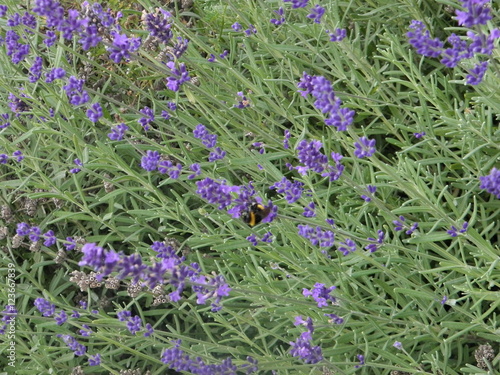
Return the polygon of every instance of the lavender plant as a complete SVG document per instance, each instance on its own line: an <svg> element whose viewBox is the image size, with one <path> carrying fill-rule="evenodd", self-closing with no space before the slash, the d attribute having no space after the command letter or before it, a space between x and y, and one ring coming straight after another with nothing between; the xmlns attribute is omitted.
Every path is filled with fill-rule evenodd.
<svg viewBox="0 0 500 375"><path fill-rule="evenodd" d="M0 137L2 282L1 338L8 353L0 361L8 373L81 373L303 374L307 373L422 374L494 373L499 365L498 315L500 174L498 64L498 6L485 0L434 1L422 6L388 7L383 1L339 3L307 0L261 1L202 1L78 3L38 0L25 4L8 0L0 6Z"/></svg>

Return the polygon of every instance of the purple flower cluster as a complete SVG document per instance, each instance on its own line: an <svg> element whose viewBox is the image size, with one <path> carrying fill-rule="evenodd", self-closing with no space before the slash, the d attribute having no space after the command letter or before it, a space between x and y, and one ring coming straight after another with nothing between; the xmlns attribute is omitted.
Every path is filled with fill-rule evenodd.
<svg viewBox="0 0 500 375"><path fill-rule="evenodd" d="M479 177L480 183L480 189L486 189L487 192L493 194L500 200L500 169L493 168L488 175Z"/></svg>
<svg viewBox="0 0 500 375"><path fill-rule="evenodd" d="M270 243L273 241L273 237L272 233L268 231L260 238L255 234L252 234L246 238L253 246L257 246L258 244L258 242Z"/></svg>
<svg viewBox="0 0 500 375"><path fill-rule="evenodd" d="M42 298L37 298L34 303L34 305L41 314L42 312L42 316L47 317L53 316L55 314L55 310L56 306L48 301Z"/></svg>
<svg viewBox="0 0 500 375"><path fill-rule="evenodd" d="M161 157L158 151L147 150L145 155L141 158L141 168L149 172L153 171L157 169L162 174L168 174L170 178L175 179L179 178L180 174L182 171L182 165L179 163L175 164L169 160L161 160Z"/></svg>
<svg viewBox="0 0 500 375"><path fill-rule="evenodd" d="M437 58L441 56L441 63L450 68L455 67L461 60L470 59L479 54L486 55L491 55L494 47L494 41L500 37L500 29L496 28L492 30L489 34L485 34L476 27L479 25L484 25L492 18L491 13L491 9L487 6L488 0L460 0L465 11L456 10L457 20L460 25L467 27L474 27L477 31L467 31L468 41L462 39L455 34L451 34L447 39L448 44L452 47L444 48L444 42L437 38L432 39L429 32L424 24L418 20L413 20L410 25L410 30L407 34L410 44L416 49L418 53L424 56ZM475 85L481 83L488 66L487 60L476 64L469 72L466 78L466 84Z"/></svg>
<svg viewBox="0 0 500 375"><path fill-rule="evenodd" d="M328 176L330 181L336 181L342 174L344 167L339 161L343 158L340 154L332 152L331 155L332 159L335 163L335 165L329 165L327 156L323 154L319 151L322 146L322 142L315 140L308 142L307 140L303 140L297 145L298 158L300 162L305 165L301 166L295 167L299 173L303 175L307 173L308 170L313 170L314 172L321 173L321 176L326 177Z"/></svg>
<svg viewBox="0 0 500 375"><path fill-rule="evenodd" d="M309 2L309 0L283 0L283 2L291 2L292 4L292 9L303 8L307 6Z"/></svg>
<svg viewBox="0 0 500 375"><path fill-rule="evenodd" d="M126 322L126 326L129 332L133 335L142 330L145 330L144 336L147 337L151 335L154 331L149 323L143 328L143 323L141 317L136 315L133 317L130 311L125 310L118 312L117 316L119 321Z"/></svg>
<svg viewBox="0 0 500 375"><path fill-rule="evenodd" d="M347 126L351 125L354 119L355 111L351 110L348 108L343 108L341 99L335 95L331 82L322 76L311 76L304 72L303 75L297 86L304 91L299 91L304 98L310 93L315 99L314 106L328 116L325 120L325 124L329 126L335 126L339 131L343 131L347 130Z"/></svg>
<svg viewBox="0 0 500 375"><path fill-rule="evenodd" d="M304 207L304 211L302 215L309 218L314 217L316 216L315 207L315 206L314 202L310 202L307 206Z"/></svg>
<svg viewBox="0 0 500 375"><path fill-rule="evenodd" d="M460 233L462 234L466 232L468 228L469 224L468 222L464 222L461 229L457 229L455 226L451 226L451 229L446 231L452 237L457 237L459 234Z"/></svg>
<svg viewBox="0 0 500 375"><path fill-rule="evenodd" d="M377 239L370 237L366 239L371 242L371 243L366 246L365 245L365 249L370 251L372 253L378 250L382 245L385 238L385 233L381 230L376 231L378 235Z"/></svg>
<svg viewBox="0 0 500 375"><path fill-rule="evenodd" d="M316 302L318 307L320 308L328 306L328 301L332 304L336 303L336 298L330 295L331 292L336 289L336 286L332 286L327 288L324 283L316 283L312 289L308 290L307 288L303 288L303 293L302 291L303 296L308 297L312 296Z"/></svg>
<svg viewBox="0 0 500 375"><path fill-rule="evenodd" d="M122 140L124 136L126 131L129 130L129 127L123 123L120 124L112 128L111 129L111 133L108 134L109 139L112 140L119 141L117 140Z"/></svg>
<svg viewBox="0 0 500 375"><path fill-rule="evenodd" d="M322 230L322 228L318 226L314 228L308 225L298 225L298 234L303 237L309 240L311 244L315 246L319 245L321 247L330 247L333 245L335 236L334 232L327 230Z"/></svg>
<svg viewBox="0 0 500 375"><path fill-rule="evenodd" d="M218 311L222 308L220 304L221 299L229 294L230 289L222 276L215 276L208 278L202 275L200 266L195 262L188 265L182 264L183 259L167 249L166 245L156 242L151 247L162 255L150 265L144 264L139 254L134 254L127 256L112 250L105 250L93 243L87 243L82 248L83 257L79 264L81 266L90 266L98 273L98 282L113 272L118 272L117 277L120 281L130 276L136 285L140 282L152 289L158 285L169 284L176 289L168 295L170 300L176 302L180 300L187 283L191 284L192 291L196 293L198 304L205 304L208 299L212 300L212 311ZM137 324L136 319L131 321L129 329L134 330Z"/></svg>
<svg viewBox="0 0 500 375"><path fill-rule="evenodd" d="M0 335L3 335L7 332L7 328L9 324L11 324L15 323L15 319L18 313L18 312L14 305L5 305L4 310L0 312L0 316L2 316L0 326Z"/></svg>
<svg viewBox="0 0 500 375"><path fill-rule="evenodd" d="M288 203L293 203L297 201L301 198L303 191L303 183L299 181L293 181L293 182L289 180L285 177L283 177L282 180L275 183L268 188L272 190L275 189L277 193L281 194L285 194L285 198Z"/></svg>
<svg viewBox="0 0 500 375"><path fill-rule="evenodd" d="M153 121L154 121L155 117L154 113L152 109L146 106L139 111L139 112L144 115L143 117L139 118L138 123L142 126L145 131L148 131L150 127L149 128L149 124Z"/></svg>
<svg viewBox="0 0 500 375"><path fill-rule="evenodd" d="M273 18L269 21L276 26L278 26L284 23L286 20L284 16L284 11L283 7L279 7L279 9L278 10L274 10L274 14L275 12L279 18L280 19L278 19Z"/></svg>
<svg viewBox="0 0 500 375"><path fill-rule="evenodd" d="M86 347L82 344L78 343L78 341L73 337L69 335L66 335L58 334L57 337L61 338L69 348L73 351L76 356L81 356L85 355L86 351Z"/></svg>
<svg viewBox="0 0 500 375"><path fill-rule="evenodd" d="M143 20L146 28L152 36L156 37L162 42L166 44L172 39L173 35L169 21L171 15L168 11L161 10L160 12L154 13L148 13L145 15Z"/></svg>
<svg viewBox="0 0 500 375"><path fill-rule="evenodd" d="M377 189L376 186L371 185L367 185L366 190L368 195L363 194L361 197L366 202L370 202L372 199L373 194L375 193Z"/></svg>
<svg viewBox="0 0 500 375"><path fill-rule="evenodd" d="M42 234L40 228L35 226L31 226L26 223L22 222L17 224L16 234L19 236L28 236L31 242L37 242L42 236L45 240L43 245L49 247L55 244L57 240L52 230L47 231L46 233Z"/></svg>
<svg viewBox="0 0 500 375"><path fill-rule="evenodd" d="M184 63L177 64L173 61L169 61L166 65L170 70L171 76L167 77L167 88L175 92L179 91L180 87L183 83L187 82L191 79Z"/></svg>
<svg viewBox="0 0 500 375"><path fill-rule="evenodd" d="M291 346L290 353L293 357L298 357L307 364L314 364L320 362L323 358L321 347L317 346L312 346L312 334L314 331L313 321L309 316L305 321L301 316L297 316L294 321L294 325L304 325L307 329L307 331L302 333L295 342L289 342L290 346Z"/></svg>
<svg viewBox="0 0 500 375"><path fill-rule="evenodd" d="M101 106L100 103L96 102L97 103L92 104L90 108L88 109L86 114L89 119L93 122L96 123L103 115L103 111Z"/></svg>
<svg viewBox="0 0 500 375"><path fill-rule="evenodd" d="M258 370L258 361L251 357L247 357L248 364L244 364L239 367L233 364L231 358L227 358L217 365L213 364L207 364L201 357L191 358L190 355L180 348L181 344L181 340L173 341L174 347L164 350L161 356L161 360L164 364L168 365L171 370L182 371L192 374L208 375L209 374L238 374L236 373L249 374L256 373Z"/></svg>
<svg viewBox="0 0 500 375"><path fill-rule="evenodd" d="M374 139L371 140L364 136L359 139L359 141L354 143L355 148L354 153L355 156L359 158L370 157L376 152L376 150L375 146L376 140Z"/></svg>
<svg viewBox="0 0 500 375"><path fill-rule="evenodd" d="M204 179L196 182L197 188L196 193L201 196L201 198L205 200L211 204L218 204L218 209L223 209L231 204L232 202L231 192L239 191L239 187L227 185L225 181L218 182L208 177Z"/></svg>
<svg viewBox="0 0 500 375"><path fill-rule="evenodd" d="M408 229L404 232L408 235L411 235L418 227L418 222L414 222L409 228L408 226L405 221L406 221L405 217L401 215L398 219L393 221L394 226L395 224L394 230L397 231L401 231L404 229Z"/></svg>
<svg viewBox="0 0 500 375"><path fill-rule="evenodd" d="M132 53L136 52L139 48L141 44L141 38L130 38L125 34L121 34L117 31L112 33L113 39L112 45L105 48L108 50L110 59L119 64L122 60L129 61Z"/></svg>
<svg viewBox="0 0 500 375"><path fill-rule="evenodd" d="M86 90L83 90L83 86L85 82L83 79L79 80L75 76L71 76L68 81L67 85L63 87L68 97L71 104L75 106L81 105L87 103L90 99L90 98Z"/></svg>
<svg viewBox="0 0 500 375"><path fill-rule="evenodd" d="M345 256L349 255L349 253L354 252L356 249L357 248L355 242L353 241L349 238L347 238L344 242L340 242L340 245L342 246L338 246L338 251L339 251Z"/></svg>
<svg viewBox="0 0 500 375"><path fill-rule="evenodd" d="M310 9L310 13L306 17L311 19L316 23L321 23L321 19L325 12L325 8L320 6L321 5L315 5L314 7Z"/></svg>
<svg viewBox="0 0 500 375"><path fill-rule="evenodd" d="M330 41L335 42L339 42L343 40L347 35L347 33L346 29L338 28L331 32L328 30L325 31L329 34L330 40Z"/></svg>

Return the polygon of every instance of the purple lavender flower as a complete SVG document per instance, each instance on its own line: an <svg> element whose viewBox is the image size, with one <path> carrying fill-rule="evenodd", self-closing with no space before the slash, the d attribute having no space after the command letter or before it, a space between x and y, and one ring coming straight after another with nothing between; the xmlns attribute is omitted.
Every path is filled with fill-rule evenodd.
<svg viewBox="0 0 500 375"><path fill-rule="evenodd" d="M225 157L226 153L226 151L224 151L219 147L215 147L214 151L210 152L208 159L210 162L214 162L214 161L223 159Z"/></svg>
<svg viewBox="0 0 500 375"><path fill-rule="evenodd" d="M159 172L163 174L167 173L171 179L176 179L179 177L182 170L182 165L179 163L175 164L168 160L163 160L158 163L158 168Z"/></svg>
<svg viewBox="0 0 500 375"><path fill-rule="evenodd" d="M328 306L328 302L333 304L336 302L336 298L330 295L331 292L336 289L336 286L332 286L327 288L324 283L316 283L312 289L308 290L307 288L303 288L303 293L302 291L303 296L307 297L312 296L316 303L319 308Z"/></svg>
<svg viewBox="0 0 500 375"><path fill-rule="evenodd" d="M500 37L500 29L496 28L491 31L489 35L480 32L476 34L476 33L472 31L468 31L467 34L471 41L470 45L468 46L469 56L471 57L475 54L480 54L491 55L494 47L494 41Z"/></svg>
<svg viewBox="0 0 500 375"><path fill-rule="evenodd" d="M68 243L64 243L64 244L66 251L70 251L75 249L76 247L76 241L71 237L66 237L66 242Z"/></svg>
<svg viewBox="0 0 500 375"><path fill-rule="evenodd" d="M344 320L344 319L340 317L333 313L325 313L324 315L330 318L329 321L329 323L337 324L338 325L343 324Z"/></svg>
<svg viewBox="0 0 500 375"><path fill-rule="evenodd" d="M349 255L349 253L354 252L356 249L357 248L355 243L349 238L347 238L344 242L340 242L341 246L338 247L338 250L345 256Z"/></svg>
<svg viewBox="0 0 500 375"><path fill-rule="evenodd" d="M68 317L64 310L61 310L59 313L54 316L54 320L55 319L57 325L61 325L65 323L67 321Z"/></svg>
<svg viewBox="0 0 500 375"><path fill-rule="evenodd" d="M492 17L490 13L491 9L487 5L489 2L489 0L461 0L463 7L467 10L463 11L457 10L455 11L457 18L458 24L467 27L472 27L475 25L485 25Z"/></svg>
<svg viewBox="0 0 500 375"><path fill-rule="evenodd" d="M54 45L57 39L57 37L56 33L50 30L49 29L46 33L46 36L43 42L47 47L50 47Z"/></svg>
<svg viewBox="0 0 500 375"><path fill-rule="evenodd" d="M2 18L6 16L8 9L9 8L5 5L0 5L0 17Z"/></svg>
<svg viewBox="0 0 500 375"><path fill-rule="evenodd" d="M364 247L366 248L365 249L370 251L372 253L378 250L381 246L382 245L385 238L385 233L381 230L377 230L378 238L376 239L371 237L367 238L367 240L373 242Z"/></svg>
<svg viewBox="0 0 500 375"><path fill-rule="evenodd" d="M17 162L19 162L23 160L24 158L24 156L22 152L23 151L17 150L13 152L12 157L16 159Z"/></svg>
<svg viewBox="0 0 500 375"><path fill-rule="evenodd" d="M293 203L300 199L302 195L303 191L303 183L299 181L295 181L293 182L289 180L284 176L281 181L277 182L269 187L269 189L276 189L276 192L280 194L285 194L285 198L288 203Z"/></svg>
<svg viewBox="0 0 500 375"><path fill-rule="evenodd" d="M358 353L357 358L359 361L359 365L355 365L354 368L359 368L364 365L365 365L365 359L364 355L359 354Z"/></svg>
<svg viewBox="0 0 500 375"><path fill-rule="evenodd" d="M306 17L311 19L316 23L321 23L321 19L325 12L325 8L324 8L319 5L315 5L314 7L310 9L310 13Z"/></svg>
<svg viewBox="0 0 500 375"><path fill-rule="evenodd" d="M142 326L142 321L140 317L136 315L129 318L126 324L126 326L129 332L133 335L134 335L141 330Z"/></svg>
<svg viewBox="0 0 500 375"><path fill-rule="evenodd" d="M201 139L203 145L209 149L215 147L215 146L217 142L217 136L218 135L209 133L205 126L202 124L198 124L194 130L193 133L194 137L198 139Z"/></svg>
<svg viewBox="0 0 500 375"><path fill-rule="evenodd" d="M0 114L0 130L9 127L11 124L9 120L10 116L9 117L9 113L3 113L5 114Z"/></svg>
<svg viewBox="0 0 500 375"><path fill-rule="evenodd" d="M372 199L373 194L375 193L377 189L376 186L371 185L367 185L367 186L366 190L368 195L361 195L361 198L366 202L370 202Z"/></svg>
<svg viewBox="0 0 500 375"><path fill-rule="evenodd" d="M269 21L276 26L278 26L284 23L286 20L284 16L284 11L283 7L279 7L279 9L278 10L274 10L274 14L275 13L278 15L279 19L278 19L273 18Z"/></svg>
<svg viewBox="0 0 500 375"><path fill-rule="evenodd" d="M167 77L167 88L175 92L179 91L180 87L183 83L187 82L191 79L184 63L180 63L178 67L176 67L176 63L173 61L171 61L166 64L170 70L172 75L169 77Z"/></svg>
<svg viewBox="0 0 500 375"><path fill-rule="evenodd" d="M106 48L110 53L109 58L116 63L120 63L123 59L127 61L130 59L130 54L138 50L140 46L141 42L141 38L128 38L126 34L121 34L117 32L112 33L113 39L112 46Z"/></svg>
<svg viewBox="0 0 500 375"><path fill-rule="evenodd" d="M237 92L237 95L241 98L238 102L238 104L236 104L232 107L241 109L245 108L250 107L251 104L249 99L245 96L243 92Z"/></svg>
<svg viewBox="0 0 500 375"><path fill-rule="evenodd" d="M475 65L469 72L469 73L471 73L466 76L466 83L470 85L476 85L482 82L484 76L488 67L488 63L489 62L485 61Z"/></svg>
<svg viewBox="0 0 500 375"><path fill-rule="evenodd" d="M84 28L88 24L89 20L88 18L81 18L79 12L74 9L69 9L67 17L63 18L59 23L57 27L57 30L61 31L62 36L67 40L71 40L74 34L78 34L78 32Z"/></svg>
<svg viewBox="0 0 500 375"><path fill-rule="evenodd" d="M57 0L35 0L35 5L32 10L32 11L36 13L40 16L46 17L47 27L55 27L59 25L63 21L64 17L64 9Z"/></svg>
<svg viewBox="0 0 500 375"><path fill-rule="evenodd" d="M290 148L289 140L291 136L291 134L289 130L287 128L284 132L283 148L288 149Z"/></svg>
<svg viewBox="0 0 500 375"><path fill-rule="evenodd" d="M347 35L346 29L338 28L331 32L328 30L326 30L326 33L328 33L330 38L330 41L335 42L339 42L343 40Z"/></svg>
<svg viewBox="0 0 500 375"><path fill-rule="evenodd" d="M334 152L332 152L331 155L332 160L335 162L335 165L327 165L325 171L320 175L324 177L329 177L329 181L334 181L338 180L341 176L343 172L345 167L340 163L340 161L343 157L342 155Z"/></svg>
<svg viewBox="0 0 500 375"><path fill-rule="evenodd" d="M197 293L197 304L206 304L206 300L215 298L211 304L212 310L214 312L220 311L223 307L219 304L223 297L228 296L231 289L226 282L224 277L222 275L218 275L209 279L207 283L206 277L202 275L198 275L190 278L196 284L192 286L192 290Z"/></svg>
<svg viewBox="0 0 500 375"><path fill-rule="evenodd" d="M354 142L355 148L354 155L359 158L370 157L374 154L376 150L375 146L376 140L374 139L371 140L366 137L361 137L358 142Z"/></svg>
<svg viewBox="0 0 500 375"><path fill-rule="evenodd" d="M81 266L85 266L87 265L93 267L95 271L100 268L105 264L106 252L102 247L98 247L95 243L88 243L83 246L81 250L83 254L82 260L78 263L80 267Z"/></svg>
<svg viewBox="0 0 500 375"><path fill-rule="evenodd" d="M145 26L151 35L158 38L162 42L166 44L170 41L173 36L173 33L171 29L171 24L169 23L170 13L164 12L166 13L148 13L144 16L144 20Z"/></svg>
<svg viewBox="0 0 500 375"><path fill-rule="evenodd" d="M89 337L93 332L91 329L87 324L83 324L82 327L82 329L77 332L81 333L79 334L85 337Z"/></svg>
<svg viewBox="0 0 500 375"><path fill-rule="evenodd" d="M150 150L146 150L146 155L142 157L141 162L141 168L142 168L147 171L153 171L157 169L159 161L160 161L160 156L159 152Z"/></svg>
<svg viewBox="0 0 500 375"><path fill-rule="evenodd" d="M63 88L66 92L71 104L75 106L84 104L90 100L90 98L86 90L83 90L83 85L85 82L82 78L82 80L77 79L75 76L71 76L68 81L67 85L63 86Z"/></svg>
<svg viewBox="0 0 500 375"><path fill-rule="evenodd" d="M122 140L124 136L126 131L129 130L129 127L123 123L120 124L116 126L111 129L111 133L108 134L109 139L117 141L118 140Z"/></svg>
<svg viewBox="0 0 500 375"><path fill-rule="evenodd" d="M49 247L55 245L57 241L57 239L53 230L50 230L43 234L44 239L45 237L44 246Z"/></svg>
<svg viewBox="0 0 500 375"><path fill-rule="evenodd" d="M244 30L245 35L248 37L252 35L257 33L257 30L254 25L250 24L249 23L248 29Z"/></svg>
<svg viewBox="0 0 500 375"><path fill-rule="evenodd" d="M139 111L139 112L144 115L144 116L139 119L138 122L142 126L145 131L148 131L150 127L149 128L149 124L155 119L154 113L152 109L146 106Z"/></svg>
<svg viewBox="0 0 500 375"><path fill-rule="evenodd" d="M426 135L426 133L424 132L417 133L419 132L415 133L412 134L416 137L415 138L419 139Z"/></svg>
<svg viewBox="0 0 500 375"><path fill-rule="evenodd" d="M300 162L305 165L302 167L297 167L298 172L303 175L310 169L315 172L320 173L324 170L327 163L327 157L319 151L322 146L322 142L315 140L308 142L307 140L303 140L297 145L298 158Z"/></svg>
<svg viewBox="0 0 500 375"><path fill-rule="evenodd" d="M75 174L81 171L81 168L79 167L83 167L83 164L80 159L76 158L73 162L78 167L70 169L70 173Z"/></svg>
<svg viewBox="0 0 500 375"><path fill-rule="evenodd" d="M228 50L224 50L223 53L219 54L219 56L222 60L223 59L229 54L229 51Z"/></svg>
<svg viewBox="0 0 500 375"><path fill-rule="evenodd" d="M323 359L321 347L317 346L312 346L311 341L312 341L312 337L311 333L307 331L308 332L303 332L295 342L288 343L291 345L290 354L295 357L299 357L303 361L308 364L314 364L319 362Z"/></svg>
<svg viewBox="0 0 500 375"><path fill-rule="evenodd" d="M207 61L211 62L215 62L216 60L216 56L214 54L210 54L208 58L207 57Z"/></svg>
<svg viewBox="0 0 500 375"><path fill-rule="evenodd" d="M452 237L457 237L459 233L465 233L467 230L469 224L468 222L464 222L461 229L460 230L455 227L456 226L451 226L451 229L446 232Z"/></svg>
<svg viewBox="0 0 500 375"><path fill-rule="evenodd" d="M331 247L334 242L334 236L335 238L334 232L327 230L323 231L318 225L316 228L311 227L308 225L298 225L298 234L303 237L310 240L311 244L315 246L319 245L321 247Z"/></svg>
<svg viewBox="0 0 500 375"><path fill-rule="evenodd" d="M189 42L189 40L188 39L184 39L181 37L177 37L178 42L173 45L171 54L176 58L174 59L179 59L187 50Z"/></svg>
<svg viewBox="0 0 500 375"><path fill-rule="evenodd" d="M228 185L226 185L225 181L219 182L213 180L207 177L203 180L196 182L197 188L196 193L201 196L201 198L212 204L218 204L218 209L223 209L231 204L232 200L230 193L234 188Z"/></svg>
<svg viewBox="0 0 500 375"><path fill-rule="evenodd" d="M401 342L397 341L395 341L393 345L393 347L394 347L399 350L403 350L403 346Z"/></svg>
<svg viewBox="0 0 500 375"><path fill-rule="evenodd" d="M0 164L6 164L8 161L8 155L4 154L0 154Z"/></svg>
<svg viewBox="0 0 500 375"><path fill-rule="evenodd" d="M424 56L431 57L438 57L442 53L443 43L439 38L431 39L430 34L426 27L421 21L413 20L410 25L410 31L406 34L408 38L411 45L416 49L418 53Z"/></svg>
<svg viewBox="0 0 500 375"><path fill-rule="evenodd" d="M237 22L235 22L231 27L233 30L237 32L242 30L242 28L241 24L240 24Z"/></svg>
<svg viewBox="0 0 500 375"><path fill-rule="evenodd" d="M29 234L31 230L31 227L26 223L22 222L17 224L16 233L17 235L21 236L25 236Z"/></svg>
<svg viewBox="0 0 500 375"><path fill-rule="evenodd" d="M41 314L42 312L42 316L46 317L53 316L55 313L55 308L56 306L48 301L42 298L36 298L34 302L34 305Z"/></svg>
<svg viewBox="0 0 500 375"><path fill-rule="evenodd" d="M310 0L283 0L283 2L291 2L292 4L292 9L303 8L307 6L309 1Z"/></svg>
<svg viewBox="0 0 500 375"><path fill-rule="evenodd" d="M305 217L311 218L309 217L315 217L316 215L315 210L315 206L314 202L310 202L306 207L305 205L303 215Z"/></svg>
<svg viewBox="0 0 500 375"><path fill-rule="evenodd" d="M17 43L21 38L16 32L12 30L8 30L5 37L6 53L7 56L11 56L12 63L17 64L24 60L24 58L28 55L31 47L27 44Z"/></svg>
<svg viewBox="0 0 500 375"><path fill-rule="evenodd" d="M87 110L86 114L89 119L93 122L96 123L103 115L103 111L101 106L100 103L96 102L97 103L92 104L90 108Z"/></svg>
<svg viewBox="0 0 500 375"><path fill-rule="evenodd" d="M493 194L500 200L500 169L492 168L489 175L479 177L480 183L480 189L486 189L487 192Z"/></svg>
<svg viewBox="0 0 500 375"><path fill-rule="evenodd" d="M30 83L33 83L40 79L43 65L43 61L42 57L38 56L36 56L34 61L33 64L30 69L29 68L30 74L29 79Z"/></svg>
<svg viewBox="0 0 500 375"><path fill-rule="evenodd" d="M91 24L84 27L82 29L78 34L80 38L78 41L82 46L82 50L86 51L92 47L97 46L102 40L98 33L98 29L96 25Z"/></svg>
<svg viewBox="0 0 500 375"><path fill-rule="evenodd" d="M30 228L29 238L31 242L37 242L40 238L41 234L41 230L39 227L35 226L34 226Z"/></svg>
<svg viewBox="0 0 500 375"><path fill-rule="evenodd" d="M64 335L58 334L57 337L61 338L69 348L73 351L76 356L83 356L86 352L86 347L82 344L78 343L76 339L73 337L69 335Z"/></svg>
<svg viewBox="0 0 500 375"><path fill-rule="evenodd" d="M299 91L303 97L311 93L315 99L314 106L328 116L325 120L325 124L329 126L335 126L338 131L345 131L352 122L356 111L341 107L342 103L341 99L335 95L331 82L322 76L310 76L304 72L300 81L297 85L299 89L304 89L304 91Z"/></svg>
<svg viewBox="0 0 500 375"><path fill-rule="evenodd" d="M201 174L201 168L199 164L197 163L193 163L195 164L190 165L190 167L189 167L194 173L188 176L188 179L193 179L197 177Z"/></svg>
<svg viewBox="0 0 500 375"><path fill-rule="evenodd" d="M89 366L97 366L101 364L101 354L97 353L99 354L91 355L89 358L88 362Z"/></svg>

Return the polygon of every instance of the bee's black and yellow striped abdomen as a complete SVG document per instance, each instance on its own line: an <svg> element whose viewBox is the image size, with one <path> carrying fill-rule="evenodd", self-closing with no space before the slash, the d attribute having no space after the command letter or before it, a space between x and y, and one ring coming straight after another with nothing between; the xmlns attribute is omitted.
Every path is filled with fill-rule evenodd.
<svg viewBox="0 0 500 375"><path fill-rule="evenodd" d="M270 212L270 208L268 208L259 203L253 203L247 211L242 214L242 220L246 223L251 227L253 227L261 222Z"/></svg>

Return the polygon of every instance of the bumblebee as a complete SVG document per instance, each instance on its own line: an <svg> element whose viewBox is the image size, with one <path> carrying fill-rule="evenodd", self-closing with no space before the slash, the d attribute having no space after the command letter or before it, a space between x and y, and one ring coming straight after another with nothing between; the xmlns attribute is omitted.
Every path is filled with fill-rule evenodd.
<svg viewBox="0 0 500 375"><path fill-rule="evenodd" d="M243 221L251 227L253 227L261 222L265 218L268 216L271 210L271 207L266 207L259 203L253 203L246 212L241 215Z"/></svg>

